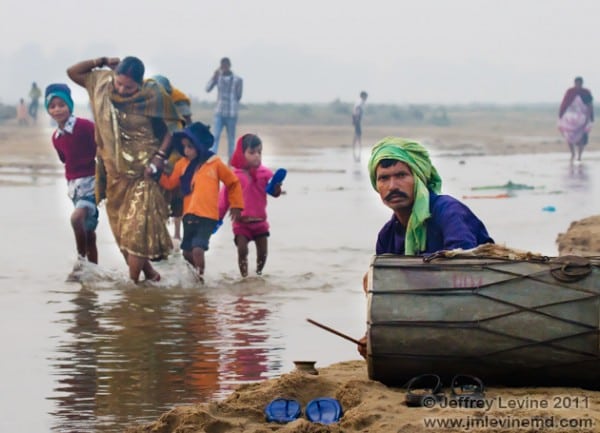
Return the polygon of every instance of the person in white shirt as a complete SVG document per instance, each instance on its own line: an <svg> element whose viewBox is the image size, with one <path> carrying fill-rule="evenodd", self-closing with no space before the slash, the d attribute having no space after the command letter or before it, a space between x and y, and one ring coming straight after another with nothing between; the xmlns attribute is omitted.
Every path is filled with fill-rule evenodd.
<svg viewBox="0 0 600 433"><path fill-rule="evenodd" d="M220 67L216 70L206 86L206 91L209 92L215 87L217 87L218 93L214 116L214 144L211 151L218 155L218 149L220 137L223 127L227 128L228 148L228 161L233 154L235 143L235 130L238 117L239 103L242 97L243 87L243 79L231 71L231 63L229 58L225 57L220 60Z"/></svg>
<svg viewBox="0 0 600 433"><path fill-rule="evenodd" d="M352 122L354 127L353 148L353 152L355 162L360 162L361 152L361 144L362 132L361 123L364 112L364 108L368 95L366 91L360 91L360 98L354 106L352 114Z"/></svg>

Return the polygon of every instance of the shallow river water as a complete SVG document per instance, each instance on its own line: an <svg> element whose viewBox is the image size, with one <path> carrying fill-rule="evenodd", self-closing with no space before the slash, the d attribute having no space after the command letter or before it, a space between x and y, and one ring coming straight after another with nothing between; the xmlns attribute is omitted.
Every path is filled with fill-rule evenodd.
<svg viewBox="0 0 600 433"><path fill-rule="evenodd" d="M54 174L19 171L0 172L1 229L0 268L0 333L3 348L0 360L0 432L118 432L135 423L151 421L174 406L222 398L238 384L277 376L294 368L293 360L316 360L317 367L359 357L353 344L305 322L309 317L357 338L365 331L366 305L360 282L373 253L376 233L391 214L371 188L366 169L366 150L361 165L337 151L324 150L304 157L264 157L266 166L288 168L283 197L269 200L271 231L268 262L263 277L239 278L229 222L214 235L207 257L206 284L198 288L179 253L157 265L164 279L159 283L135 285L127 282L126 271L103 214L98 229L100 266L87 266L83 284L63 281L74 263L74 244L68 220L71 209L59 166ZM474 156L431 152L442 178L444 192L462 199L481 218L498 244L557 256L556 237L575 220L599 213L600 152L587 152L583 164L570 164L566 153L534 155ZM527 190L513 190L506 198L480 198L507 193L501 189L472 190L476 187L503 185L509 181L535 187ZM251 245L251 264L255 256Z"/></svg>

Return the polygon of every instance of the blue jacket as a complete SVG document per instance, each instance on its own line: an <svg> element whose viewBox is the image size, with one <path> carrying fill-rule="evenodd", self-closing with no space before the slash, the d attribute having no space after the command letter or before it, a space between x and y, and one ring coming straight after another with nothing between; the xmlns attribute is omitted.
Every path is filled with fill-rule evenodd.
<svg viewBox="0 0 600 433"><path fill-rule="evenodd" d="M458 248L469 249L485 243L495 243L489 235L484 225L465 204L448 195L438 195L430 191L430 209L431 217L426 221L427 235L426 250L419 254L430 254L442 250L449 250ZM403 255L405 250L405 228L394 216L387 222L379 232L376 247L376 255L388 253Z"/></svg>

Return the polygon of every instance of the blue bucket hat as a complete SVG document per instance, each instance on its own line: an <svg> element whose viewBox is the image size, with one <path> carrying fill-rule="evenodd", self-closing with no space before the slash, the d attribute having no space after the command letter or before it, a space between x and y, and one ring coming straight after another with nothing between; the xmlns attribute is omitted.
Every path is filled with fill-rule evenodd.
<svg viewBox="0 0 600 433"><path fill-rule="evenodd" d="M54 83L47 86L45 90L45 97L44 99L46 111L48 111L49 104L54 97L58 97L65 102L69 109L70 113L73 113L74 104L72 99L71 94L70 88L66 84L60 83Z"/></svg>
<svg viewBox="0 0 600 433"><path fill-rule="evenodd" d="M210 131L210 127L200 122L195 122L183 129L175 132L173 134L171 143L174 149L178 151L182 155L184 155L182 140L184 138L188 138L192 143L200 155L205 154L212 146L214 142L214 136Z"/></svg>

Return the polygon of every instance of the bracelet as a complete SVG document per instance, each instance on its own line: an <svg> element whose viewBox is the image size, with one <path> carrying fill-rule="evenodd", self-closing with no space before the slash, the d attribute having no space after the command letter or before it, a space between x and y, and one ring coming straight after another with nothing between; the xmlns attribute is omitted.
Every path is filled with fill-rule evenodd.
<svg viewBox="0 0 600 433"><path fill-rule="evenodd" d="M94 67L102 67L106 65L108 60L107 57L102 57L99 59L100 61L98 64L98 58L94 59L93 64L94 62Z"/></svg>
<svg viewBox="0 0 600 433"><path fill-rule="evenodd" d="M166 157L158 153L156 153L152 156L158 158L163 161L166 160Z"/></svg>
<svg viewBox="0 0 600 433"><path fill-rule="evenodd" d="M163 150L159 149L160 150L157 150L156 154L164 159L168 158L167 157L167 155Z"/></svg>

